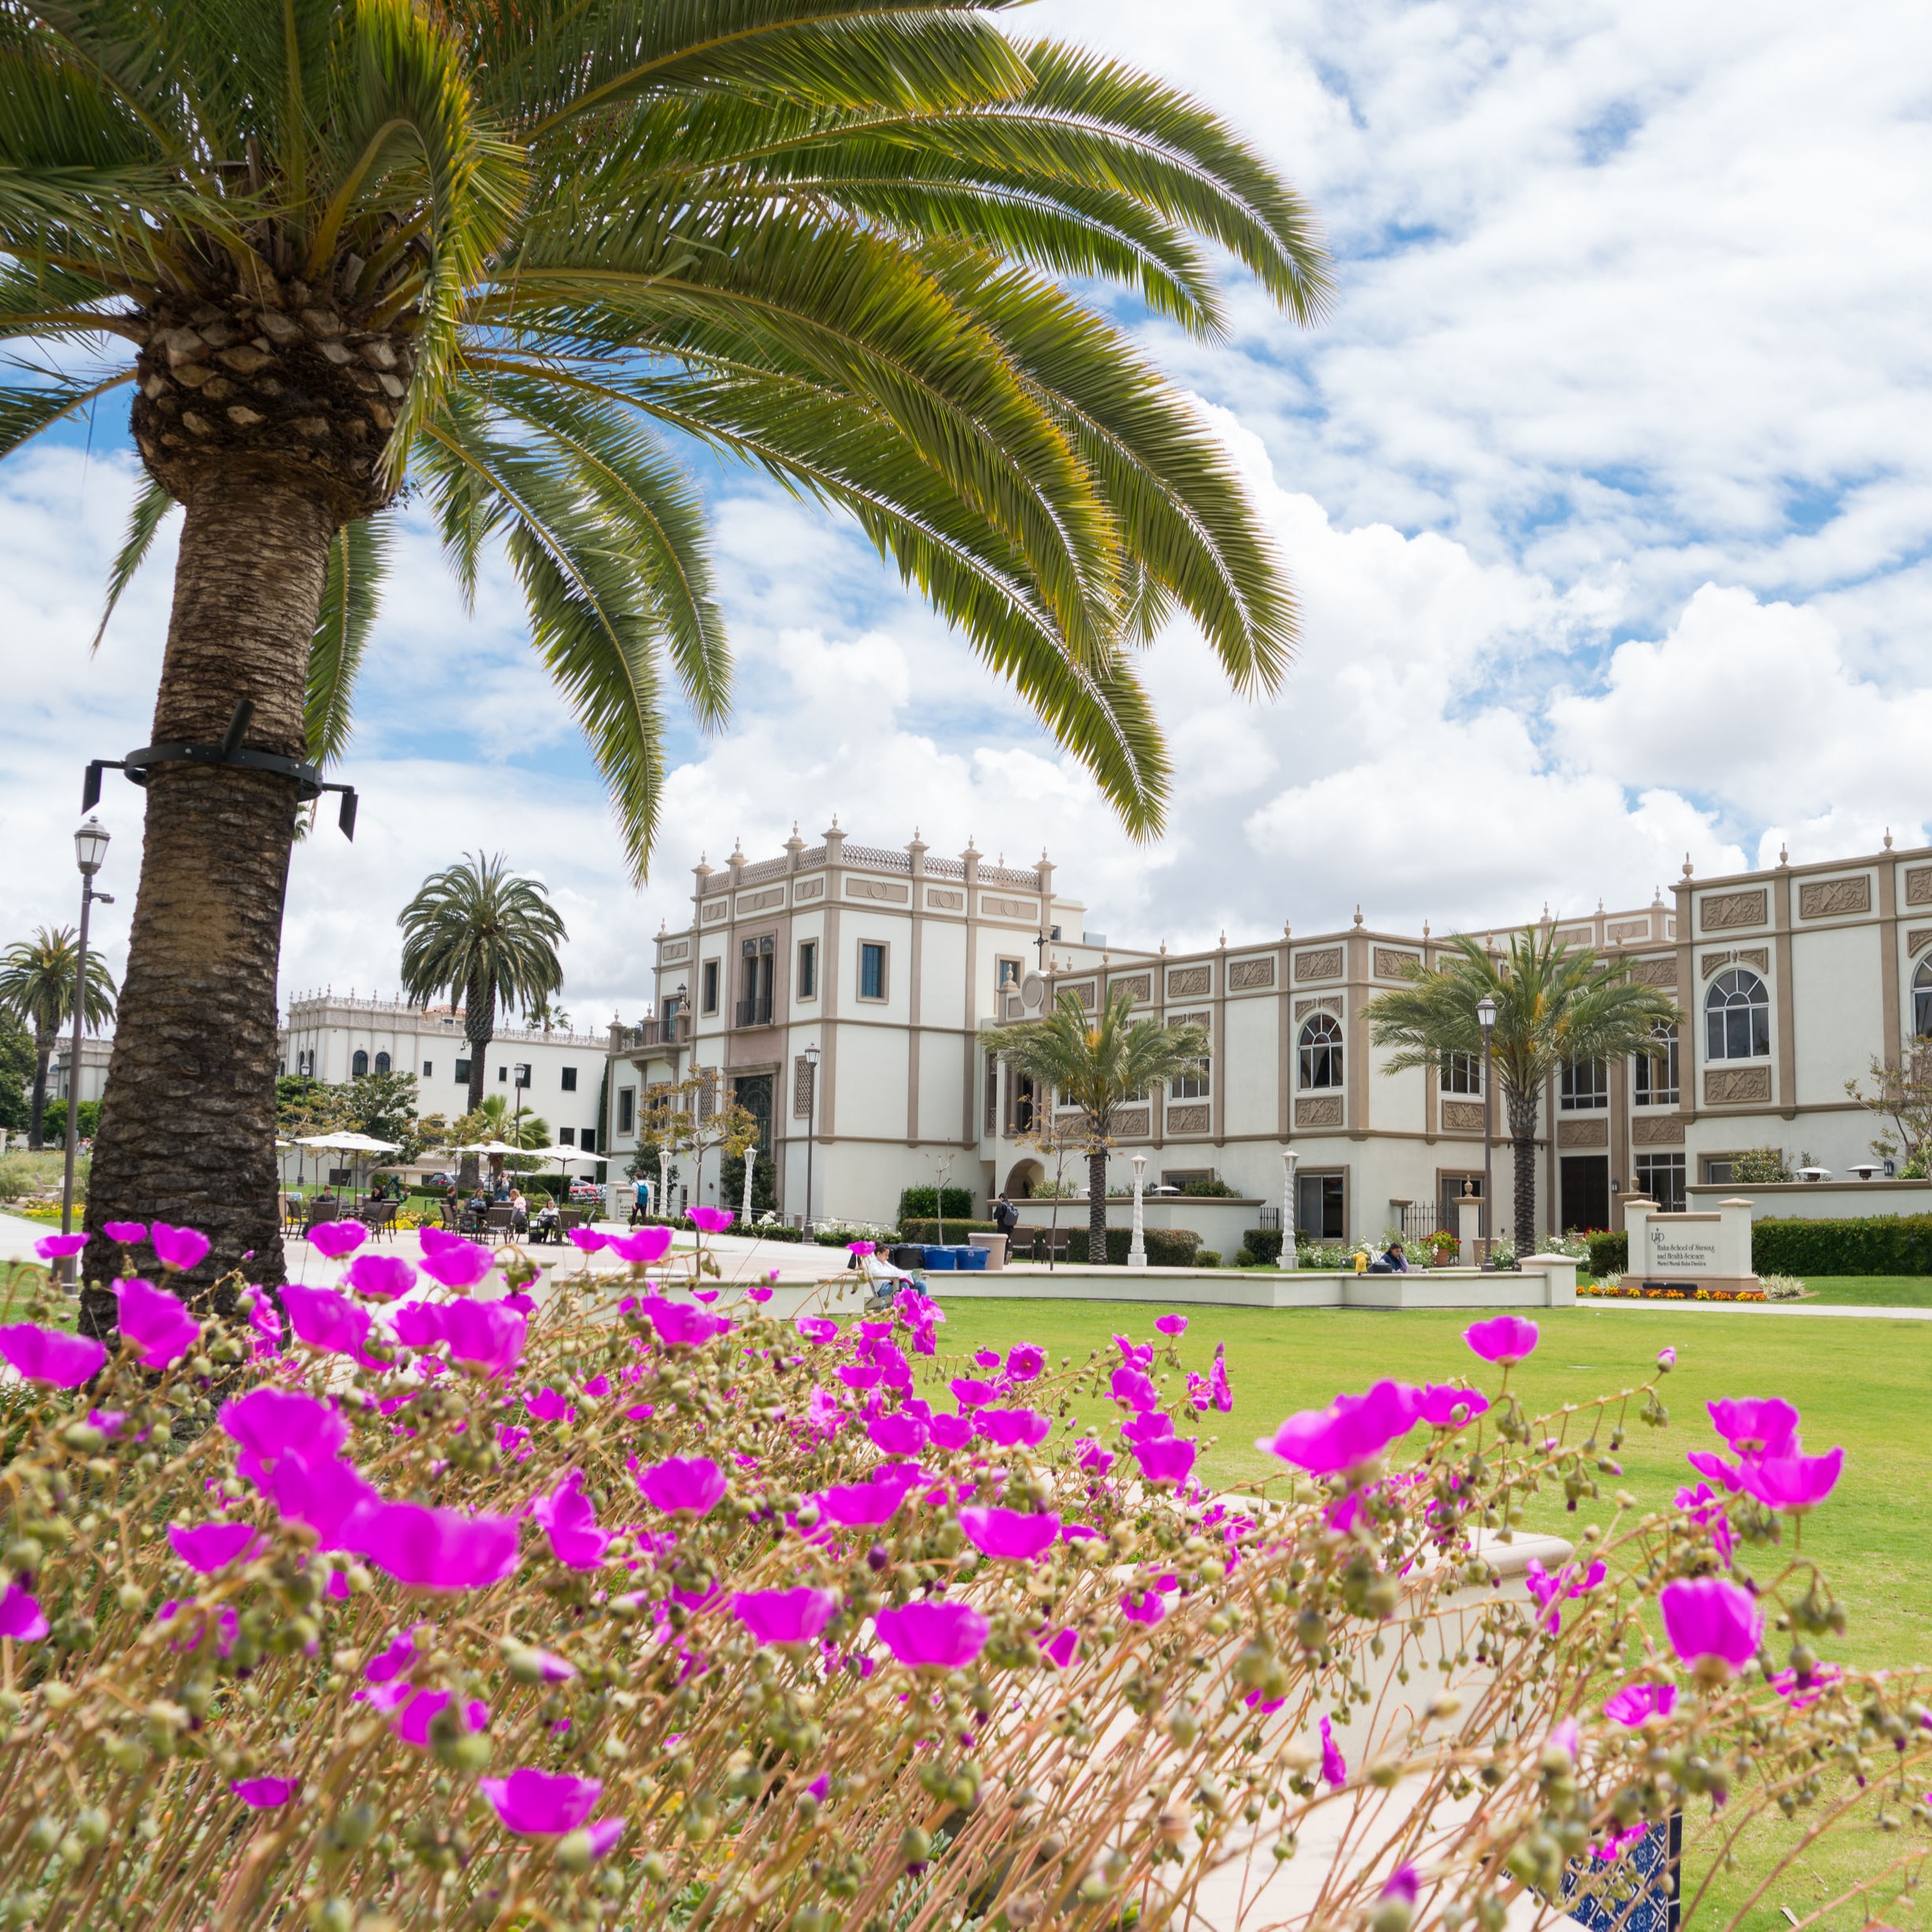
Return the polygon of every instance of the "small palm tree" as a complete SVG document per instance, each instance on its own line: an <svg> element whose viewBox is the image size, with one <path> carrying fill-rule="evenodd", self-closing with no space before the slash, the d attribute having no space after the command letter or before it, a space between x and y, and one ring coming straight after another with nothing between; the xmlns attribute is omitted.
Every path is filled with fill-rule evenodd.
<svg viewBox="0 0 1932 1932"><path fill-rule="evenodd" d="M78 946L74 928L37 929L33 940L15 942L0 959L0 1005L14 1012L33 1033L35 1058L29 1123L29 1147L41 1149L51 1057L60 1036L73 1017ZM97 954L89 953L83 1024L95 1034L114 1015L115 987L104 962ZM78 1068L70 1069L71 1106L78 1104L80 1090Z"/></svg>
<svg viewBox="0 0 1932 1932"><path fill-rule="evenodd" d="M1513 1152L1515 1241L1519 1254L1533 1251L1535 1238L1535 1140L1543 1090L1567 1065L1638 1055L1662 1058L1669 1048L1656 1029L1677 1024L1683 1015L1666 995L1629 978L1626 963L1604 958L1588 946L1571 950L1532 928L1512 935L1507 954L1496 954L1465 936L1453 940L1454 955L1438 967L1412 970L1410 984L1373 999L1366 1010L1374 1044L1397 1049L1382 1066L1386 1073L1415 1067L1437 1070L1449 1054L1482 1055L1484 1042L1477 1007L1486 994L1497 1007L1492 1044L1494 1071L1504 1102Z"/></svg>
<svg viewBox="0 0 1932 1932"><path fill-rule="evenodd" d="M1117 1109L1161 1083L1193 1072L1208 1049L1208 1032L1197 1025L1167 1025L1152 1019L1133 1020L1131 995L1117 991L1098 1016L1091 1016L1072 992L1061 994L1051 1012L1036 1020L981 1034L982 1046L1003 1055L1011 1066L1035 1081L1043 1107L1057 1103L1080 1108L1089 1167L1089 1262L1106 1261L1107 1151Z"/></svg>
<svg viewBox="0 0 1932 1932"><path fill-rule="evenodd" d="M499 1002L521 1011L560 989L562 974L555 946L567 937L564 924L538 880L510 872L501 854L489 857L477 854L427 879L398 919L405 936L401 965L405 995L426 1003L445 991L463 1006L464 1035L471 1049L467 1110L473 1114L482 1106L487 1050L495 1032Z"/></svg>

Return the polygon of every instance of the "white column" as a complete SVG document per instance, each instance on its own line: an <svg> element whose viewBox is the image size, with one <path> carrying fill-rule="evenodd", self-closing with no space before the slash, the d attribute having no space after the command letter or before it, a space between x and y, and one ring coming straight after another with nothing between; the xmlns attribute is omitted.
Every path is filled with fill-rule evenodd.
<svg viewBox="0 0 1932 1932"><path fill-rule="evenodd" d="M1147 1264L1144 1241L1143 1214L1143 1185L1147 1155L1137 1153L1131 1156L1134 1175L1132 1234L1127 1265L1131 1267L1144 1268Z"/></svg>
<svg viewBox="0 0 1932 1932"><path fill-rule="evenodd" d="M667 1148L661 1144L659 1156L659 1187L653 1205L656 1217L660 1221L671 1219L669 1211L668 1176L669 1155Z"/></svg>
<svg viewBox="0 0 1932 1932"><path fill-rule="evenodd" d="M748 1229L752 1221L753 1209L753 1188L756 1150L755 1147L747 1149L744 1158L744 1180L740 1227Z"/></svg>
<svg viewBox="0 0 1932 1932"><path fill-rule="evenodd" d="M1279 1266L1287 1270L1298 1269L1298 1257L1296 1242L1296 1172L1299 1156L1292 1148L1282 1150L1283 1180L1281 1216L1283 1241Z"/></svg>

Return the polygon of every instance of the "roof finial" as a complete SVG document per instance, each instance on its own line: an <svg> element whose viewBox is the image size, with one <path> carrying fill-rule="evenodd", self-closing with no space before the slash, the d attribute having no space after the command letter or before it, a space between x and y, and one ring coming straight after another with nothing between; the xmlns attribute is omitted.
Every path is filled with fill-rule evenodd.
<svg viewBox="0 0 1932 1932"><path fill-rule="evenodd" d="M1422 924L1422 934L1426 941L1431 935L1431 928L1429 921L1426 917Z"/></svg>
<svg viewBox="0 0 1932 1932"><path fill-rule="evenodd" d="M1359 902L1353 914L1353 925L1358 929L1363 926L1364 920L1362 910Z"/></svg>
<svg viewBox="0 0 1932 1932"><path fill-rule="evenodd" d="M1778 863L1780 868L1788 867L1790 861L1787 845L1781 841Z"/></svg>
<svg viewBox="0 0 1932 1932"><path fill-rule="evenodd" d="M1688 879L1694 875L1694 868L1690 853L1687 851L1684 863L1682 870L1683 877Z"/></svg>
<svg viewBox="0 0 1932 1932"><path fill-rule="evenodd" d="M1885 830L1884 840L1884 849L1889 851L1892 850L1893 843L1892 834L1889 825Z"/></svg>
<svg viewBox="0 0 1932 1932"><path fill-rule="evenodd" d="M1291 937L1291 923L1288 919L1284 918L1283 930L1283 936L1285 940Z"/></svg>

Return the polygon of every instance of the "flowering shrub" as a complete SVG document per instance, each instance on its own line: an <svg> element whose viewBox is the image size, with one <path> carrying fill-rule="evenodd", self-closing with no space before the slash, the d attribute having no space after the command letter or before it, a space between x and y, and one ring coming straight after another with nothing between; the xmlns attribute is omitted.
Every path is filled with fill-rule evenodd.
<svg viewBox="0 0 1932 1932"><path fill-rule="evenodd" d="M1580 1297L1673 1301L1761 1303L1773 1297L1768 1293L1769 1282L1761 1289L1730 1289L1646 1285L1615 1275L1600 1279L1580 1277L1576 1288Z"/></svg>
<svg viewBox="0 0 1932 1932"><path fill-rule="evenodd" d="M774 1319L770 1291L709 1288L650 1231L579 1242L626 1254L620 1275L561 1279L535 1302L528 1263L474 1250L430 1230L405 1296L324 1287L252 1296L245 1329L198 1320L160 1285L123 1281L116 1348L24 1323L6 1326L8 1533L0 1587L0 1914L9 1925L788 1928L1179 1926L1224 1865L1287 1861L1311 1839L1308 1909L1327 1926L1501 1928L1513 1897L1608 1875L1646 1824L1701 1806L1740 1830L1768 1806L1920 1824L1926 1717L1908 1681L1822 1662L1813 1646L1844 1618L1815 1566L1776 1551L1839 1481L1843 1452L1806 1456L1789 1404L1749 1399L1711 1405L1718 1439L1670 1510L1646 1516L1618 1493L1557 1573L1530 1564L1527 1604L1494 1592L1496 1541L1540 1490L1596 1503L1628 1426L1666 1424L1654 1382L1532 1419L1508 1386L1539 1332L1518 1316L1477 1323L1440 1384L1382 1383L1286 1420L1262 1443L1276 1473L1255 1492L1216 1495L1201 1479L1199 1420L1234 1405L1224 1357L1172 1395L1181 1316L1077 1364L1023 1342L954 1364L938 1354L939 1307L908 1291L886 1320Z"/></svg>

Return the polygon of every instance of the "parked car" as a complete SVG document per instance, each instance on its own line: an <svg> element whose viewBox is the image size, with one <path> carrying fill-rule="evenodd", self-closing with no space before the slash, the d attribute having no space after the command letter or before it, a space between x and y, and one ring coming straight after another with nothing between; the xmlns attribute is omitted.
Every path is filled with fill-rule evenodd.
<svg viewBox="0 0 1932 1932"><path fill-rule="evenodd" d="M595 1182L575 1178L570 1184L567 1198L571 1202L601 1204L604 1198L604 1189Z"/></svg>

